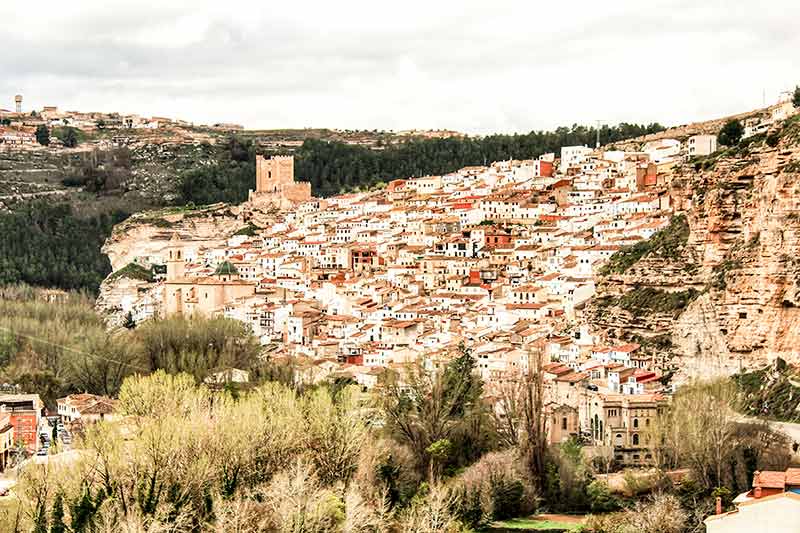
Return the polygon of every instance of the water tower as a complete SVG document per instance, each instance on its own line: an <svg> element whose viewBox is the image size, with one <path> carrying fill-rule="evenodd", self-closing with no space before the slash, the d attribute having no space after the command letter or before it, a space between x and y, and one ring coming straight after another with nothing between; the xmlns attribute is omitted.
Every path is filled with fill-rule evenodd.
<svg viewBox="0 0 800 533"><path fill-rule="evenodd" d="M22 95L18 94L15 96L16 112L17 113L22 113L22 102L23 98Z"/></svg>

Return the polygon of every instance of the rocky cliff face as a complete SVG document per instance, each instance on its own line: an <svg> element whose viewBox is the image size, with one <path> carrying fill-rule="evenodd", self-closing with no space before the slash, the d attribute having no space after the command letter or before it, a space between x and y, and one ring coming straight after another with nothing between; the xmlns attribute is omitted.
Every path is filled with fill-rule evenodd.
<svg viewBox="0 0 800 533"><path fill-rule="evenodd" d="M187 245L196 249L205 247L218 246L246 224L240 207L218 204L200 209L171 209L144 212L134 215L115 227L101 251L109 257L113 272L101 284L96 306L110 325L120 325L124 318L122 310L124 301L132 302L138 297L139 293L152 287L152 283L123 274L121 270L134 261L154 257L162 257L172 235L177 232Z"/></svg>
<svg viewBox="0 0 800 533"><path fill-rule="evenodd" d="M685 217L689 232L668 254L656 249L621 272L609 272L598 284L598 296L587 312L596 329L614 339L635 341L665 358L681 375L692 376L731 373L741 368L760 366L779 357L793 363L800 363L800 115L796 115L762 136L729 151L677 167L670 184L670 194L679 216Z"/></svg>
<svg viewBox="0 0 800 533"><path fill-rule="evenodd" d="M175 231L184 239L191 242L193 247L217 246L243 226L240 208L218 204L201 209L185 209L179 208L145 212L134 215L115 227L111 235L102 248L102 252L108 256L112 267L113 272L134 261L137 257L160 256Z"/></svg>
<svg viewBox="0 0 800 533"><path fill-rule="evenodd" d="M251 226L262 228L272 225L276 220L276 210L269 206L260 206L247 203L237 206L219 204L198 208L172 208L138 213L116 226L101 251L108 256L112 267L112 272L101 284L96 306L111 326L120 325L125 318L122 309L125 302L132 302L143 292L153 288L154 283L136 275L148 269L131 268L131 263L146 261L149 257L164 258L165 250L173 234L177 232L186 247L197 249L219 246L238 231Z"/></svg>

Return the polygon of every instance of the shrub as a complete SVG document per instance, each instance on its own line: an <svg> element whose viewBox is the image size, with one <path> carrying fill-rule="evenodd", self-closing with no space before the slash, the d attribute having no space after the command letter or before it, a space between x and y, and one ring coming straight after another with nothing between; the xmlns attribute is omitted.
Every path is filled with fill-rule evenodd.
<svg viewBox="0 0 800 533"><path fill-rule="evenodd" d="M718 135L718 143L727 146L733 146L738 144L742 137L744 130L740 121L733 119L725 123Z"/></svg>
<svg viewBox="0 0 800 533"><path fill-rule="evenodd" d="M485 455L476 463L468 468L454 483L454 492L458 496L457 507L457 514L464 523L476 528L490 520L498 520L527 514L533 511L538 503L538 499L532 484L521 467L516 451L507 450L500 452L492 452Z"/></svg>
<svg viewBox="0 0 800 533"><path fill-rule="evenodd" d="M680 533L684 531L688 522L688 516L686 512L681 506L680 501L674 495L662 493L655 496L644 502L637 502L634 507L623 512L602 515L598 516L594 515L587 520L586 529L593 533Z"/></svg>
<svg viewBox="0 0 800 533"><path fill-rule="evenodd" d="M587 485L587 493L589 497L590 509L592 513L607 513L621 509L621 501L611 493L608 486L604 481L596 480Z"/></svg>
<svg viewBox="0 0 800 533"><path fill-rule="evenodd" d="M776 132L772 132L766 137L766 141L767 145L774 148L775 147L779 144L780 139L780 135Z"/></svg>
<svg viewBox="0 0 800 533"><path fill-rule="evenodd" d="M129 263L128 265L114 272L108 277L108 281L112 281L121 277L126 277L130 279L152 282L154 279L152 271L143 267L136 263Z"/></svg>

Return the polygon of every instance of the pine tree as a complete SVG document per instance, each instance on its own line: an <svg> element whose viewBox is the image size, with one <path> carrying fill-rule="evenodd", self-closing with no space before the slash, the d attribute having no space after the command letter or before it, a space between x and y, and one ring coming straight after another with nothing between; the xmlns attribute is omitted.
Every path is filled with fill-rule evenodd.
<svg viewBox="0 0 800 533"><path fill-rule="evenodd" d="M46 125L40 125L36 127L35 135L36 139L39 144L47 147L50 143L50 135L49 130Z"/></svg>
<svg viewBox="0 0 800 533"><path fill-rule="evenodd" d="M743 127L740 121L734 119L727 122L725 124L720 131L718 135L718 143L725 146L733 146L738 144L741 139L744 132Z"/></svg>
<svg viewBox="0 0 800 533"><path fill-rule="evenodd" d="M45 502L40 502L37 506L36 516L34 522L33 533L47 533L48 529L48 522L46 514L46 506Z"/></svg>
<svg viewBox="0 0 800 533"><path fill-rule="evenodd" d="M74 128L68 128L63 140L64 146L70 148L77 146L78 142L77 136L75 132Z"/></svg>
<svg viewBox="0 0 800 533"><path fill-rule="evenodd" d="M64 516L63 497L61 493L58 493L54 500L52 511L50 527L50 533L65 533L67 530L66 525L64 522Z"/></svg>
<svg viewBox="0 0 800 533"><path fill-rule="evenodd" d="M135 328L136 324L133 318L132 313L130 310L125 317L123 325L125 328L130 330Z"/></svg>

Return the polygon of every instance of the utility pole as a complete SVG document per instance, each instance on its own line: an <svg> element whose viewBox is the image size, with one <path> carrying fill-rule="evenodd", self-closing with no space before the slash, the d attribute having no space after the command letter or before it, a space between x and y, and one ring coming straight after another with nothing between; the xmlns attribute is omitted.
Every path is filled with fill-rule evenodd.
<svg viewBox="0 0 800 533"><path fill-rule="evenodd" d="M596 120L596 149L599 149L600 145L600 128L601 124L608 122L604 120Z"/></svg>

